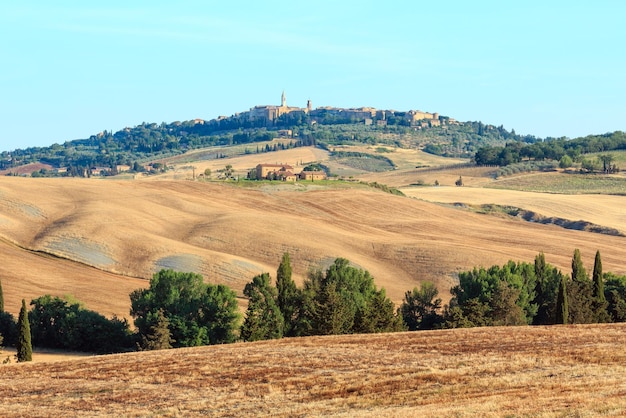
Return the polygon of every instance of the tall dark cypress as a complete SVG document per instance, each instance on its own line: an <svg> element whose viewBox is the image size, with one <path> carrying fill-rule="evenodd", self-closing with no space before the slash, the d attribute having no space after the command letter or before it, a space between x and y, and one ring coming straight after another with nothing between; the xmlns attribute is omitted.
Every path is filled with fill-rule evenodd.
<svg viewBox="0 0 626 418"><path fill-rule="evenodd" d="M284 253L280 264L277 271L276 285L277 291L277 302L278 307L281 312L284 319L284 335L289 336L293 336L294 328L294 324L298 301L298 291L295 283L292 278L292 270L289 253Z"/></svg>
<svg viewBox="0 0 626 418"><path fill-rule="evenodd" d="M566 281L565 277L562 277L559 286L556 305L556 317L555 324L568 324L569 311L568 310L568 302L566 285Z"/></svg>
<svg viewBox="0 0 626 418"><path fill-rule="evenodd" d="M544 294L545 271L546 269L544 252L542 252L535 257L534 271L535 269L535 290L534 288L535 295L533 301L538 307L537 313L533 319L533 324L535 325L546 324L550 322L548 317L546 300Z"/></svg>
<svg viewBox="0 0 626 418"><path fill-rule="evenodd" d="M22 303L22 307L19 314L18 323L18 338L16 346L17 350L17 362L23 362L32 361L32 350L30 326L25 301L23 298Z"/></svg>
<svg viewBox="0 0 626 418"><path fill-rule="evenodd" d="M607 310L608 306L604 291L604 281L600 251L598 250L595 257L593 275L593 308L597 322L601 323L610 322L610 317Z"/></svg>
<svg viewBox="0 0 626 418"><path fill-rule="evenodd" d="M575 249L572 261L572 279L568 284L568 305L570 317L570 322L578 324L596 322L595 315L593 309L593 283L589 278L583 264L579 249Z"/></svg>

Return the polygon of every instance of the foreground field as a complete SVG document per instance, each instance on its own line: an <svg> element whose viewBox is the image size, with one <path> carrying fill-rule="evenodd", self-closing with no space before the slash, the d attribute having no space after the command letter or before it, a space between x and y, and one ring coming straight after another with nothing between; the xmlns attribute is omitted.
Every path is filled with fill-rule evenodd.
<svg viewBox="0 0 626 418"><path fill-rule="evenodd" d="M0 407L4 416L245 416L394 416L399 417L478 416L488 417L505 416L624 416L626 412L626 324L607 325L483 328L390 334L317 337L106 356L49 363L0 365Z"/></svg>

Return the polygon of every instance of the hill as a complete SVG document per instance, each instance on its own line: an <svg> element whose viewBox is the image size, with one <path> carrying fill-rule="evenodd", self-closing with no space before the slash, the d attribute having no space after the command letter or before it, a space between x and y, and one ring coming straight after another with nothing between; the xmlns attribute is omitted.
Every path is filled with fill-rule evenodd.
<svg viewBox="0 0 626 418"><path fill-rule="evenodd" d="M623 416L626 412L626 388L623 377L626 372L626 326L622 324L573 326L482 328L386 334L299 338L249 343L103 356L65 361L3 365L0 380L0 406L5 416L194 416L375 416L405 417L472 416L496 417L505 416Z"/></svg>
<svg viewBox="0 0 626 418"><path fill-rule="evenodd" d="M35 147L0 152L0 174L17 175L34 175L43 177L66 176L88 177L92 172L116 175L121 170L141 171L145 163L182 154L201 148L238 145L249 146L248 152L276 151L276 148L264 148L261 143L280 137L289 139L281 149L319 144L324 146L349 143L372 144L389 144L405 148L422 148L434 154L450 157L472 157L480 147L504 145L507 141L536 142L536 137L517 135L502 128L477 122L458 122L448 117L422 112L399 112L394 110L321 108L313 110L288 108L290 112L277 118L258 117L247 111L207 121L198 119L183 122L143 123L132 128L127 127L116 132L103 131L90 137L44 147Z"/></svg>
<svg viewBox="0 0 626 418"><path fill-rule="evenodd" d="M327 185L268 183L208 182L175 180L167 175L135 180L0 178L0 229L4 258L0 269L7 310L17 315L21 298L29 299L47 293L58 295L72 294L89 308L107 315L128 316L130 290L147 285L146 279L163 267L202 273L207 281L228 284L241 295L244 285L255 275L266 271L274 274L283 252L290 252L296 281L300 283L311 269L326 268L336 257L344 257L373 274L377 285L385 287L389 296L399 304L405 292L425 280L435 281L445 299L450 287L456 283L456 273L481 265L504 264L508 259L530 261L542 250L549 262L569 272L572 250L580 248L587 264L591 265L596 249L602 251L604 270L624 274L622 247L623 238L529 223L518 219L489 216L406 197L394 196L358 183L332 182ZM549 204L555 208L569 207L572 219L593 216L592 202L573 207L568 197L555 194ZM620 213L620 202L606 198L605 207L609 213ZM600 225L622 227L618 216L597 221ZM315 159L319 156L301 154L302 159ZM258 160L241 162L242 169ZM183 177L192 171L188 168L178 173ZM300 148L300 152L310 152L315 148Z"/></svg>

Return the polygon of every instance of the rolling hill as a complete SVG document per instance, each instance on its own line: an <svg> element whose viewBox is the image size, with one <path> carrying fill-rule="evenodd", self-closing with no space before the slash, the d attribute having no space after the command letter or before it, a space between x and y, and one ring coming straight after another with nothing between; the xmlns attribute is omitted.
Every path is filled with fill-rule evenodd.
<svg viewBox="0 0 626 418"><path fill-rule="evenodd" d="M409 181L421 175L415 164L440 164L447 160L412 151L394 152L398 169L382 174L357 173L356 177L401 186L407 195L421 198L394 196L358 183L335 182L324 186L313 183L247 183L211 181L191 181L193 166L199 172L210 167L214 172L228 163L241 173L261 162L286 162L296 164L329 160L328 153L310 146L267 154L254 154L233 158L206 161L199 158L171 163L175 168L163 175L122 180L114 179L26 178L0 177L0 231L4 260L0 268L7 310L16 314L22 297L28 300L46 293L62 296L70 293L89 308L107 315L128 316L130 291L145 285L154 272L164 268L202 273L208 282L226 283L241 295L243 287L256 274L267 271L274 274L283 253L290 252L296 281L300 283L310 270L325 267L340 256L369 271L397 304L406 292L426 279L436 283L445 299L459 272L479 265L488 266L512 260L531 261L538 252L544 251L548 262L568 271L574 248L580 248L587 264L598 249L602 252L605 271L625 274L622 253L623 238L530 223L512 218L488 216L426 201L469 201L474 190L486 200L504 198L501 190L477 188L411 188ZM577 197L581 205L573 205L568 195L554 195L541 203L536 195L528 195L523 205L536 201L543 207L568 208L569 218L592 218L601 225L623 228L620 198L603 197L603 208L609 215L601 219L593 210L595 197ZM483 172L468 173L466 183L478 186L488 181ZM458 168L435 173L442 178L458 178ZM448 197L420 195L422 191L448 191Z"/></svg>

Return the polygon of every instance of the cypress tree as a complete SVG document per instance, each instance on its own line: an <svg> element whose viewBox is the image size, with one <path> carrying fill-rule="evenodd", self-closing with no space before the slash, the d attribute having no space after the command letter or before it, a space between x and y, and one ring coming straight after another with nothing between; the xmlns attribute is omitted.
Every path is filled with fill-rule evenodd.
<svg viewBox="0 0 626 418"><path fill-rule="evenodd" d="M246 285L243 292L249 299L245 320L241 328L241 336L244 341L253 341L271 339L279 339L283 337L284 333L284 320L280 311L276 303L276 289L270 286L270 277L268 272L254 277L252 281Z"/></svg>
<svg viewBox="0 0 626 418"><path fill-rule="evenodd" d="M587 274L582 261L581 254L579 249L575 249L574 254L572 260L572 281L578 281L587 280Z"/></svg>
<svg viewBox="0 0 626 418"><path fill-rule="evenodd" d="M295 283L292 279L292 270L290 262L290 257L288 253L284 253L280 264L277 271L277 277L276 281L277 295L276 303L284 319L284 335L289 336L293 336L295 331L295 316L298 303L298 291Z"/></svg>
<svg viewBox="0 0 626 418"><path fill-rule="evenodd" d="M591 323L595 322L595 316L592 305L594 300L593 297L593 287L591 282L584 267L579 249L575 249L572 261L572 279L567 289L568 293L568 304L570 316L570 323Z"/></svg>
<svg viewBox="0 0 626 418"><path fill-rule="evenodd" d="M569 315L568 308L568 302L566 284L565 277L562 277L560 282L559 287L557 298L556 309L556 317L555 324L567 324Z"/></svg>
<svg viewBox="0 0 626 418"><path fill-rule="evenodd" d="M598 250L595 257L593 275L593 307L597 322L601 323L610 322L610 318L607 311L608 305L604 292L604 284L600 251Z"/></svg>
<svg viewBox="0 0 626 418"><path fill-rule="evenodd" d="M2 286L1 279L0 281L0 312L4 312L4 299Z"/></svg>
<svg viewBox="0 0 626 418"><path fill-rule="evenodd" d="M16 346L17 350L17 362L23 362L32 361L32 350L30 326L24 298L22 301L22 306L19 314L18 323L18 337Z"/></svg>
<svg viewBox="0 0 626 418"><path fill-rule="evenodd" d="M536 279L534 292L535 292L533 303L537 305L537 313L533 319L533 324L537 325L540 324L545 324L549 322L547 311L547 305L544 294L544 283L546 279L546 267L544 254L542 252L535 257L534 271L535 269L535 279Z"/></svg>

